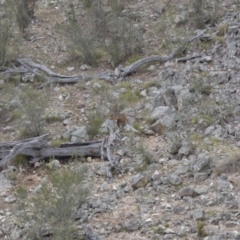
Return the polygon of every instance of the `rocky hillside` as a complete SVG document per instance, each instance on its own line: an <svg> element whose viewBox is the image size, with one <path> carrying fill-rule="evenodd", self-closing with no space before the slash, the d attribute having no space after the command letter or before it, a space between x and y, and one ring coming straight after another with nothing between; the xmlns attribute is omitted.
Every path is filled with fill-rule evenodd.
<svg viewBox="0 0 240 240"><path fill-rule="evenodd" d="M127 239L131 240L160 239L202 239L207 240L240 239L239 221L240 215L239 205L240 155L238 148L240 144L240 95L239 91L240 77L240 49L239 45L240 27L239 1L214 0L210 1L193 1L131 0L115 4L111 1L100 1L102 5L96 8L98 1L64 1L52 1L38 0L34 9L35 18L25 29L23 38L16 22L12 26L11 45L7 45L7 56L0 73L0 141L5 142L23 139L49 133L47 141L50 146L56 147L66 142L85 142L95 140L102 140L108 136L108 125L115 130L119 128L110 115L124 114L129 122L119 134L119 143L112 148L119 164L110 182L107 176L108 162L97 158L73 155L71 159L50 158L29 167L29 159L22 155L17 156L0 174L0 239ZM141 65L123 78L119 77L126 66L151 56L158 56L158 60ZM71 34L80 29L71 28L77 23L84 32L79 38ZM92 38L88 26L95 23L98 28L93 29L99 38ZM163 57L170 56L175 49L179 49L173 57L162 61ZM4 8L4 1L0 1L1 14ZM78 45L76 40L88 45ZM69 75L73 81L67 82ZM125 43L131 40L131 46Z"/></svg>

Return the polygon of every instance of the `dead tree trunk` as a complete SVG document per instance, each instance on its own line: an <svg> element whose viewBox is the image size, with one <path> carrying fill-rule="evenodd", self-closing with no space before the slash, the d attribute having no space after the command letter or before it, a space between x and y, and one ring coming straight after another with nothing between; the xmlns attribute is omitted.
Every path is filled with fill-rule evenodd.
<svg viewBox="0 0 240 240"><path fill-rule="evenodd" d="M98 141L79 143L72 143L64 144L57 148L53 148L48 145L45 139L47 134L42 136L34 138L26 139L21 141L17 141L5 143L0 143L0 168L2 168L9 164L17 155L21 154L25 156L30 158L30 164L32 164L43 159L47 159L53 157L64 159L69 158L76 156L81 157L89 157L87 156L96 157L101 157L101 145L102 141Z"/></svg>

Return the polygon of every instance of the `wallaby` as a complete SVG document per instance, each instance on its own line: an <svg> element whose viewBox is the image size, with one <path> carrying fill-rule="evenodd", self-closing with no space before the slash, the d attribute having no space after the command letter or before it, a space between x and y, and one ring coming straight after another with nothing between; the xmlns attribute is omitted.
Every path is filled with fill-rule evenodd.
<svg viewBox="0 0 240 240"><path fill-rule="evenodd" d="M123 128L127 125L128 121L128 117L127 119L126 115L122 114L115 114L117 115L112 114L111 116L111 120L116 121L117 125L119 128L119 129L123 130Z"/></svg>
<svg viewBox="0 0 240 240"><path fill-rule="evenodd" d="M110 118L111 120L116 121L118 127L121 131L126 127L127 127L131 130L136 133L141 133L135 129L135 128L130 125L129 126L129 122L127 116L124 114L112 114Z"/></svg>

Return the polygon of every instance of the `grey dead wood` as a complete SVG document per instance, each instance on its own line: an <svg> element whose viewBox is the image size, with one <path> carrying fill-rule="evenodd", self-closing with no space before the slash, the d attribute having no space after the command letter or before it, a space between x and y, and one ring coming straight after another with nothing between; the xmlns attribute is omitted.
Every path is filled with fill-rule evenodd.
<svg viewBox="0 0 240 240"><path fill-rule="evenodd" d="M7 150L7 152L6 156L2 159L0 161L0 168L4 167L5 166L15 157L19 154L22 154L24 151L25 150L30 147L30 148L34 149L38 148L38 149L43 147L45 144L43 140L48 134L44 134L46 135L38 136L40 137L33 138L26 140L20 141L16 141L14 145L14 142L10 142L9 146L9 148L7 143L2 143L1 142L0 147L2 146L4 147L2 148Z"/></svg>
<svg viewBox="0 0 240 240"><path fill-rule="evenodd" d="M96 79L106 80L112 82L118 82L123 80L129 75L134 72L140 67L145 64L152 62L166 62L172 60L178 53L182 53L189 43L194 41L198 39L207 39L210 37L204 34L205 30L204 30L192 38L186 40L180 47L173 51L170 55L166 56L155 55L143 58L125 67L119 66L115 71L109 70L98 74L92 75L85 74L77 76L75 75L69 76L57 74L50 69L43 65L32 61L29 59L17 59L16 62L21 67L5 68L4 73L17 73L30 72L36 74L45 73L41 77L46 81L38 87L43 89L43 87L52 83L64 83L62 84L76 83L82 81L87 81L92 79ZM176 60L179 62L190 60L200 56L193 56L191 57L180 58Z"/></svg>
<svg viewBox="0 0 240 240"><path fill-rule="evenodd" d="M53 148L48 145L46 139L45 139L48 134L34 138L27 139L20 141L15 141L7 143L0 143L0 168L3 168L11 162L17 155L21 154L30 158L30 164L32 164L43 159L47 159L53 157L64 159L69 158L76 156L85 157L91 156L92 157L101 157L101 145L102 141L98 141L78 143L66 143L57 148ZM106 156L103 157L106 158Z"/></svg>
<svg viewBox="0 0 240 240"><path fill-rule="evenodd" d="M199 58L203 55L195 55L193 56L189 56L181 58L176 59L177 62L184 62L194 59Z"/></svg>
<svg viewBox="0 0 240 240"><path fill-rule="evenodd" d="M104 139L103 140L101 144L101 159L103 160L106 155L108 162L109 160L109 164L106 175L109 180L112 181L113 177L113 171L118 168L119 160L113 153L113 151L114 147L118 145L121 141L119 135L120 129L118 129L114 132L111 126L108 125L107 127L109 131L109 136Z"/></svg>
<svg viewBox="0 0 240 240"><path fill-rule="evenodd" d="M113 180L113 171L118 170L119 159L114 153L114 148L120 144L121 142L119 135L120 129L114 132L112 128L108 125L109 136L101 141L91 141L80 143L81 142L69 143L65 143L61 145L57 148L53 148L48 145L46 140L47 134L37 137L33 138L25 139L21 141L15 141L4 143L0 143L0 169L6 166L18 155L23 155L29 158L30 165L34 163L44 159L48 159L52 157L63 159L68 159L74 157L101 157L101 159L106 159L109 161L109 165L106 174L109 180Z"/></svg>

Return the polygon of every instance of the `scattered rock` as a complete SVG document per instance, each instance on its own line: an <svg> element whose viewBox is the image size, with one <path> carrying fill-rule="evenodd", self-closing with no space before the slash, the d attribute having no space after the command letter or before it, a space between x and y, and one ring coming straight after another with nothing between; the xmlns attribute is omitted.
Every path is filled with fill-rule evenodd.
<svg viewBox="0 0 240 240"><path fill-rule="evenodd" d="M76 68L72 67L67 67L67 71L70 72L74 70Z"/></svg>
<svg viewBox="0 0 240 240"><path fill-rule="evenodd" d="M185 196L194 198L195 197L199 196L199 195L196 191L192 189L187 187L188 188L184 188L179 191L177 195L178 195L180 199L181 198L185 197Z"/></svg>
<svg viewBox="0 0 240 240"><path fill-rule="evenodd" d="M128 232L132 232L138 230L141 226L141 224L139 220L129 220L131 221L126 221L123 225L125 230Z"/></svg>
<svg viewBox="0 0 240 240"><path fill-rule="evenodd" d="M16 201L16 197L13 195L8 195L10 196L6 197L4 201L7 203L14 203Z"/></svg>
<svg viewBox="0 0 240 240"><path fill-rule="evenodd" d="M61 168L61 164L60 164L59 160L54 159L50 161L47 165L49 169L55 171Z"/></svg>
<svg viewBox="0 0 240 240"><path fill-rule="evenodd" d="M141 173L143 174L139 174L133 177L131 181L132 182L131 186L132 184L133 189L136 189L144 187L151 181L151 179L150 175L146 173Z"/></svg>

